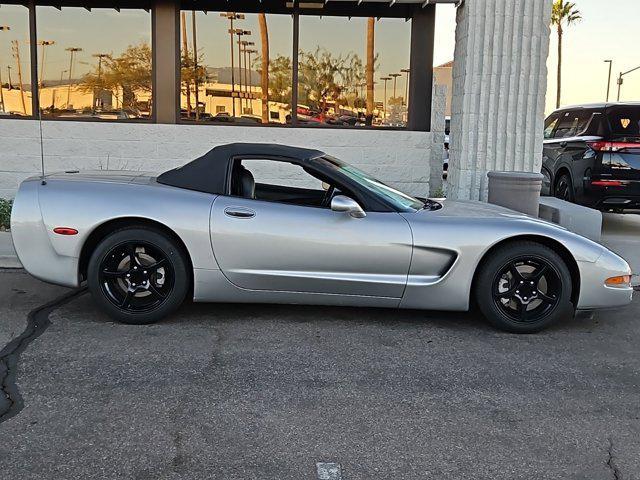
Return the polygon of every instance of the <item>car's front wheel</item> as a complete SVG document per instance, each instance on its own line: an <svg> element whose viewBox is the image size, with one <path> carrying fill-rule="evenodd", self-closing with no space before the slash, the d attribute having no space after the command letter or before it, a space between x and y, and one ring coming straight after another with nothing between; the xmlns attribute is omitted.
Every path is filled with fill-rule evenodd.
<svg viewBox="0 0 640 480"><path fill-rule="evenodd" d="M189 287L188 265L185 253L176 242L160 231L155 229L143 227L132 227L118 230L110 234L99 243L90 259L87 272L88 287L99 306L112 317L120 322L132 324L148 324L158 321L176 310L184 300Z"/></svg>
<svg viewBox="0 0 640 480"><path fill-rule="evenodd" d="M571 274L563 259L554 251L545 245L529 241L520 241L504 245L494 252L481 266L475 281L475 297L480 310L489 322L499 329L515 333L535 333L565 318L571 318L574 314L574 308L571 302L572 284Z"/></svg>

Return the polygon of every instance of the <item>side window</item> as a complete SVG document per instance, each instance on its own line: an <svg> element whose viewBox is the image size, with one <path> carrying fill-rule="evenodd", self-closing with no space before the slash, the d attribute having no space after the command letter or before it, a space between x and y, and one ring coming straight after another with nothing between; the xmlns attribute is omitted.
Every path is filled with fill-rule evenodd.
<svg viewBox="0 0 640 480"><path fill-rule="evenodd" d="M555 128L558 123L560 117L559 114L552 114L545 120L544 135L544 140L552 138L553 132Z"/></svg>
<svg viewBox="0 0 640 480"><path fill-rule="evenodd" d="M585 129L592 115L592 111L588 110L577 110L573 111L562 112L556 129L553 138L566 138L580 135Z"/></svg>
<svg viewBox="0 0 640 480"><path fill-rule="evenodd" d="M253 174L256 185L267 185L275 187L291 188L310 189L322 190L322 181L309 174L299 165L283 161L264 159L245 159L240 161L241 165Z"/></svg>
<svg viewBox="0 0 640 480"><path fill-rule="evenodd" d="M252 159L235 160L233 168L231 183L231 194L234 196L301 206L329 208L331 197L338 191L313 171L291 162L268 159Z"/></svg>

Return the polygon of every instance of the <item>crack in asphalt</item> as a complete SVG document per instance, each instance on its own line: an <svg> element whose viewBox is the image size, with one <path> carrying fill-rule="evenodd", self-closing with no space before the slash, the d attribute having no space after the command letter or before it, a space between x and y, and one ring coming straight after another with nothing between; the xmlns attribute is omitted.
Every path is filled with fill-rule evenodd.
<svg viewBox="0 0 640 480"><path fill-rule="evenodd" d="M622 474L619 469L615 463L615 457L613 452L614 446L613 441L611 437L609 437L608 440L609 445L608 446L607 453L608 457L606 462L607 466L611 471L613 475L614 480L622 480Z"/></svg>
<svg viewBox="0 0 640 480"><path fill-rule="evenodd" d="M0 389L2 393L0 397L0 424L18 414L25 407L16 382L19 356L25 351L29 344L41 335L51 324L49 316L54 310L86 292L86 286L67 293L45 304L35 308L28 314L26 327L20 335L12 339L0 352Z"/></svg>

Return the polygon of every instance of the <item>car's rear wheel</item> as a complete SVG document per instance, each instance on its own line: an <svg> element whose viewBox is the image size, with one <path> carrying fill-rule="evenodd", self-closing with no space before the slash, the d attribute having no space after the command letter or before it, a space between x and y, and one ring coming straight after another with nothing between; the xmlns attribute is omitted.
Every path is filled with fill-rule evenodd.
<svg viewBox="0 0 640 480"><path fill-rule="evenodd" d="M571 301L572 283L571 274L563 259L551 249L539 243L527 241L521 241L505 245L494 252L481 266L475 282L475 297L480 310L489 322L499 329L515 333L535 333L565 318L570 318L575 314Z"/></svg>
<svg viewBox="0 0 640 480"><path fill-rule="evenodd" d="M88 267L87 278L89 289L99 306L112 317L120 322L132 324L148 324L158 321L176 310L184 300L189 286L188 264L185 254L177 243L160 231L144 227L132 227L118 230L104 238L98 245L91 256Z"/></svg>
<svg viewBox="0 0 640 480"><path fill-rule="evenodd" d="M570 202L574 202L574 192L571 178L569 174L563 172L560 176L556 182L554 193L554 197Z"/></svg>

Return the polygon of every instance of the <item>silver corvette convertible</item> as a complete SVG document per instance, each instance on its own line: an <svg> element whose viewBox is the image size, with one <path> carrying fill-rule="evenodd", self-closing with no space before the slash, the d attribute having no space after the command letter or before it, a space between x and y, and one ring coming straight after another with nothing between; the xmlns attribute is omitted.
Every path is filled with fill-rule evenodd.
<svg viewBox="0 0 640 480"><path fill-rule="evenodd" d="M268 144L233 144L216 147L203 156L183 166L158 175L123 172L69 172L24 180L16 197L11 222L13 239L21 262L33 276L48 282L75 288L85 281L99 306L119 321L138 324L154 323L177 309L188 294L196 302L272 302L465 311L475 306L496 327L516 333L535 332L582 309L622 306L631 302L630 267L622 258L596 243L554 225L503 208L476 202L440 202L414 198L321 151Z"/></svg>

